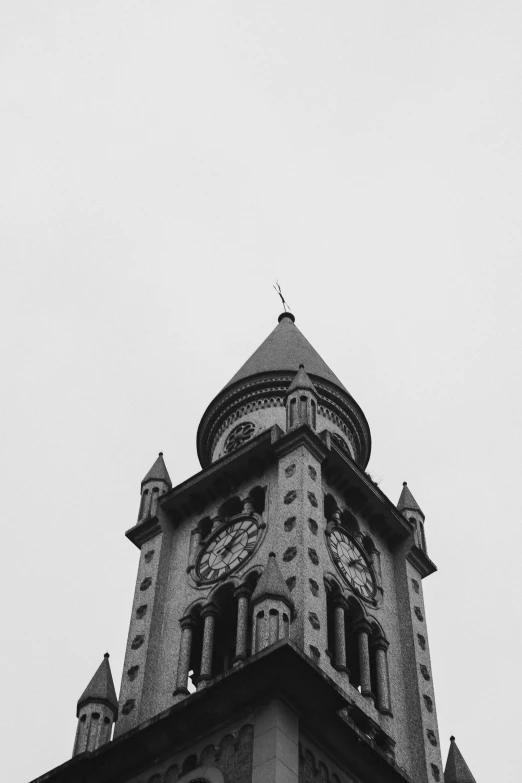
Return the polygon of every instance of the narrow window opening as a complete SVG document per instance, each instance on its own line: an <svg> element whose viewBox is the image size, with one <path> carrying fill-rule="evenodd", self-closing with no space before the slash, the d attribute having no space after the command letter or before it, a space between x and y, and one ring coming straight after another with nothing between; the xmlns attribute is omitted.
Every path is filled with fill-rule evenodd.
<svg viewBox="0 0 522 783"><path fill-rule="evenodd" d="M291 402L290 403L290 427L294 426L294 424L296 420L296 410L297 402L295 398L292 398Z"/></svg>

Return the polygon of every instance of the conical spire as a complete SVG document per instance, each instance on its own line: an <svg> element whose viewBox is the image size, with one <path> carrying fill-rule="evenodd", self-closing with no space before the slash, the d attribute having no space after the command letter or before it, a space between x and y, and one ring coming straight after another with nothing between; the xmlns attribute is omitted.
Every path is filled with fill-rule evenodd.
<svg viewBox="0 0 522 783"><path fill-rule="evenodd" d="M251 602L255 604L266 598L272 598L282 600L292 610L294 606L289 589L285 582L276 560L276 554L271 552L264 570L252 595Z"/></svg>
<svg viewBox="0 0 522 783"><path fill-rule="evenodd" d="M464 759L455 741L455 736L450 736L450 746L444 774L444 783L476 783L475 779Z"/></svg>
<svg viewBox="0 0 522 783"><path fill-rule="evenodd" d="M170 489L172 485L163 457L163 452L160 452L156 460L140 484L143 484L149 481L164 481Z"/></svg>
<svg viewBox="0 0 522 783"><path fill-rule="evenodd" d="M109 653L106 653L103 660L79 700L77 706L77 717L82 706L89 702L93 702L105 704L109 706L117 713L118 703L109 662Z"/></svg>
<svg viewBox="0 0 522 783"><path fill-rule="evenodd" d="M399 500L397 504L397 509L402 512L407 510L412 511L417 511L424 517L423 513L417 502L413 496L407 485L407 482L403 482L403 488Z"/></svg>
<svg viewBox="0 0 522 783"><path fill-rule="evenodd" d="M326 380L346 391L344 386L296 326L294 316L288 312L280 315L278 324L271 333L227 384L226 388L248 377L263 373L296 371L300 363L305 363L308 373Z"/></svg>
<svg viewBox="0 0 522 783"><path fill-rule="evenodd" d="M317 392L310 378L305 370L304 365L301 363L298 370L291 383L286 393L289 394L295 390L309 390L317 396Z"/></svg>

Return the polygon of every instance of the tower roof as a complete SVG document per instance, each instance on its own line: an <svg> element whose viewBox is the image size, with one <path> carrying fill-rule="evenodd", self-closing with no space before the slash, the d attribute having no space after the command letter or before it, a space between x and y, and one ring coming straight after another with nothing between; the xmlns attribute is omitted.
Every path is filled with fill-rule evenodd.
<svg viewBox="0 0 522 783"><path fill-rule="evenodd" d="M163 452L160 452L156 460L144 478L141 483L142 485L148 481L164 481L170 488L172 485L163 457Z"/></svg>
<svg viewBox="0 0 522 783"><path fill-rule="evenodd" d="M254 604L265 598L274 598L284 601L293 610L294 604L289 589L284 579L277 563L275 553L271 552L264 570L252 595L251 602Z"/></svg>
<svg viewBox="0 0 522 783"><path fill-rule="evenodd" d="M304 364L309 374L322 378L347 391L344 386L305 337L295 325L295 317L290 313L284 313L279 316L279 323L264 341L243 365L224 388L228 387L248 377L263 373L297 371L300 364Z"/></svg>
<svg viewBox="0 0 522 783"><path fill-rule="evenodd" d="M444 774L444 783L476 783L475 779L464 759L455 741L455 736L450 737L450 746Z"/></svg>
<svg viewBox="0 0 522 783"><path fill-rule="evenodd" d="M298 389L301 390L309 390L316 394L317 394L315 387L312 382L310 378L304 368L304 365L301 363L298 370L287 391L288 394L293 391Z"/></svg>
<svg viewBox="0 0 522 783"><path fill-rule="evenodd" d="M109 653L106 653L100 665L78 701L77 708L77 717L82 706L88 702L104 703L111 707L117 712L118 703L109 662Z"/></svg>
<svg viewBox="0 0 522 783"><path fill-rule="evenodd" d="M414 511L418 512L424 516L423 512L407 486L407 482L403 482L403 488L399 500L397 504L397 509L402 512L407 510Z"/></svg>

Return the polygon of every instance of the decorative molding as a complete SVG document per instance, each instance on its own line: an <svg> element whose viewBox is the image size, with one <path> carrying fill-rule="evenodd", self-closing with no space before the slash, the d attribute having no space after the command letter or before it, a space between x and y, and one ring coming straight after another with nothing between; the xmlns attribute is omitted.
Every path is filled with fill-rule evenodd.
<svg viewBox="0 0 522 783"><path fill-rule="evenodd" d="M162 527L158 517L155 516L149 517L141 521L125 533L125 536L140 549L149 540L162 533Z"/></svg>

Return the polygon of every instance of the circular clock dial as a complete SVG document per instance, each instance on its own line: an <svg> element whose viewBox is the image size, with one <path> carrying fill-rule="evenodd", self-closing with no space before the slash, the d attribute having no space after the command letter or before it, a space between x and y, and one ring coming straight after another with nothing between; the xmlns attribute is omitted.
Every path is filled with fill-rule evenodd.
<svg viewBox="0 0 522 783"><path fill-rule="evenodd" d="M198 560L196 570L199 577L205 581L214 581L237 568L241 564L251 555L256 545L259 533L259 528L255 520L249 518L237 521L220 530L207 544Z"/></svg>
<svg viewBox="0 0 522 783"><path fill-rule="evenodd" d="M355 541L341 529L335 527L328 539L333 558L339 570L347 582L353 587L365 598L371 598L375 591L375 581L373 572L363 551Z"/></svg>

